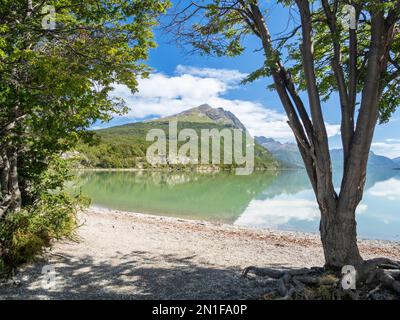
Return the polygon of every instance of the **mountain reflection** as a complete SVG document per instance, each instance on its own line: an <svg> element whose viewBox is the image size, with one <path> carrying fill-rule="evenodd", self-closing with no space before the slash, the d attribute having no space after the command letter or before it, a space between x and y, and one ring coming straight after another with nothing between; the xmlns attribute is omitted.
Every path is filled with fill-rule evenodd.
<svg viewBox="0 0 400 320"><path fill-rule="evenodd" d="M319 211L306 173L303 169L276 173L266 172L257 172L249 176L238 176L227 173L152 172L145 171L129 172L82 172L78 174L78 182L74 190L82 189L83 193L92 198L92 205L114 209L221 222L260 228L270 228L317 232L319 223ZM400 216L397 212L400 204L400 172L395 170L372 170L368 174L364 198L357 211L360 237L391 239L398 239L400 231ZM339 171L334 175L335 187L339 188L341 175Z"/></svg>
<svg viewBox="0 0 400 320"><path fill-rule="evenodd" d="M309 182L305 171L288 171L282 173L270 186L254 199L250 203L240 217L234 223L238 225L260 228L268 228L303 231L314 232L318 231L320 215L313 191ZM399 171L393 170L372 170L368 172L364 198L356 212L357 216L359 235L364 238L399 239L400 227L400 215L398 211L400 203L400 178ZM337 172L334 176L335 187L339 190L341 176L341 172Z"/></svg>

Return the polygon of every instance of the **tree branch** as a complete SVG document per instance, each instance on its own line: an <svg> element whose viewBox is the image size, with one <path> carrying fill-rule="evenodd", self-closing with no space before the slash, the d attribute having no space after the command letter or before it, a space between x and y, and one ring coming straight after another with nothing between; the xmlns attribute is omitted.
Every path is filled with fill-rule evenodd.
<svg viewBox="0 0 400 320"><path fill-rule="evenodd" d="M328 138L320 101L315 72L315 66L313 50L312 31L312 22L309 4L308 0L295 0L299 9L302 27L302 42L301 49L303 61L303 66L305 78L310 105L312 120L314 131L314 148L315 146L317 176L318 186L317 197L320 203L321 210L325 211L324 206L328 205L332 210L336 205L336 200L337 196L333 186L332 177L331 159L330 156ZM322 205L320 201L326 202Z"/></svg>
<svg viewBox="0 0 400 320"><path fill-rule="evenodd" d="M342 114L341 129L341 133L344 155L344 168L346 168L349 154L351 141L354 133L354 116L356 92L356 67L357 43L356 30L350 30L350 65L349 67L350 71L349 92L347 89L344 72L341 63L341 56L340 33L338 29L336 16L330 7L328 0L322 0L323 9L327 19L331 35L334 51L332 62L332 66L338 87Z"/></svg>

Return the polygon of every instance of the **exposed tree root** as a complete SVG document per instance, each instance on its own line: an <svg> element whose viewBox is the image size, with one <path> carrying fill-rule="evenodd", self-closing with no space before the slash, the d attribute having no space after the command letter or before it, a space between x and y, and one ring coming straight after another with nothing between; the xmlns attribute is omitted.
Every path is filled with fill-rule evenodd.
<svg viewBox="0 0 400 320"><path fill-rule="evenodd" d="M377 286L381 285L382 288L390 290L395 292L400 297L400 262L389 260L391 259L375 259L364 262L364 266L363 271L364 272L361 276L361 281L365 279L365 285L373 285ZM378 290L369 295L373 297L379 290Z"/></svg>
<svg viewBox="0 0 400 320"><path fill-rule="evenodd" d="M400 299L400 263L386 258L381 258L365 261L361 266L357 268L357 278L356 289L344 289L342 285L342 275L338 272L316 267L311 268L293 269L259 268L251 266L243 270L242 276L246 277L250 274L260 277L265 277L275 280L275 287L274 291L264 295L264 299L290 300L293 299L327 299L340 300L344 299L359 300L373 300Z"/></svg>

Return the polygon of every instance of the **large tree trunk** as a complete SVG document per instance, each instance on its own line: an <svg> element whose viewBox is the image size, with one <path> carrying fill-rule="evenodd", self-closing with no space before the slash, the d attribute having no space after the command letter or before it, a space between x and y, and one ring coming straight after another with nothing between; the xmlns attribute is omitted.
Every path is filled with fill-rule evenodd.
<svg viewBox="0 0 400 320"><path fill-rule="evenodd" d="M11 201L11 197L9 193L9 162L7 157L5 153L3 151L0 155L0 191L1 189L0 198L0 218L6 213L10 205Z"/></svg>
<svg viewBox="0 0 400 320"><path fill-rule="evenodd" d="M351 194L341 194L339 197L331 186L333 186L332 175L324 175L318 174L315 183L318 186L316 194L321 214L320 227L320 234L324 252L325 260L325 267L329 269L339 269L346 265L351 265L357 268L363 263L357 244L357 236L355 211L361 200L362 192L362 187L357 193ZM325 178L321 181L321 177Z"/></svg>
<svg viewBox="0 0 400 320"><path fill-rule="evenodd" d="M22 205L22 197L19 183L18 166L18 148L11 142L3 138L8 136L13 142L12 138L18 136L20 132L15 130L22 124L20 123L25 117L25 115L20 114L20 108L18 102L10 111L7 122L0 130L0 185L1 189L0 202L0 218L9 212L15 212L20 210Z"/></svg>
<svg viewBox="0 0 400 320"><path fill-rule="evenodd" d="M18 160L17 151L13 149L10 153L9 157L10 161L10 177L9 186L11 197L11 201L10 210L13 212L19 211L21 209L22 201L21 193L19 185L18 168Z"/></svg>
<svg viewBox="0 0 400 320"><path fill-rule="evenodd" d="M326 266L330 268L339 268L345 265L351 265L357 268L363 263L357 244L357 233L356 210L362 199L366 178L369 149L362 153L354 153L346 159L347 165L343 173L343 176L340 195L335 200L335 206L324 205L319 199L321 214L321 221L320 226L321 240L323 245L326 262Z"/></svg>
<svg viewBox="0 0 400 320"><path fill-rule="evenodd" d="M329 142L321 102L316 72L313 39L315 31L310 1L306 0L295 0L301 20L302 40L300 48L302 58L305 84L307 88L309 113L298 93L292 77L279 58L280 54L274 47L270 33L257 0L247 6L245 2L240 1L244 10L240 11L249 27L262 41L265 56L271 59L268 66L281 101L288 117L288 123L293 132L320 208L321 214L320 230L325 260L325 267L338 270L347 265L351 265L361 272L365 271L365 264L358 250L355 212L361 201L365 184L367 164L373 136L379 113L379 102L385 87L382 81L388 66L389 52L394 36L395 18L399 13L395 8L386 18L383 10L371 10L371 38L365 66L358 70L357 66L359 53L357 47L358 40L356 30L349 30L349 61L348 80L343 64L339 22L335 10L328 0L322 0L322 6L331 32L333 48L332 70L334 74L340 98L342 118L341 133L344 152L344 171L339 196L334 188L332 176L332 164L329 151ZM360 72L366 72L357 118L355 112ZM400 292L400 283L396 283L395 291ZM361 13L358 7L357 16Z"/></svg>
<svg viewBox="0 0 400 320"><path fill-rule="evenodd" d="M15 212L21 210L22 200L21 193L19 185L18 176L18 159L16 149L8 152L3 151L0 156L0 187L1 191L0 200L0 218L9 212Z"/></svg>
<svg viewBox="0 0 400 320"><path fill-rule="evenodd" d="M357 234L356 227L355 210L353 211L347 211L343 212L339 211L322 213L321 217L320 228L321 239L323 247L325 259L325 267L331 269L339 269L346 265L351 265L357 268L363 262L357 244Z"/></svg>
<svg viewBox="0 0 400 320"><path fill-rule="evenodd" d="M288 123L295 135L297 143L318 201L321 213L321 222L320 229L327 267L336 269L348 265L356 266L363 262L358 250L356 231L355 210L358 205L352 206L349 198L346 205L346 199L340 199L334 189L328 139L319 96L315 72L312 42L312 28L308 1L298 0L302 15L303 44L301 49L302 53L310 105L312 123L308 116L305 108L295 89L291 77L279 61L271 71L276 88L289 119ZM274 54L271 37L259 7L253 3L251 8L255 25L262 40L266 57Z"/></svg>

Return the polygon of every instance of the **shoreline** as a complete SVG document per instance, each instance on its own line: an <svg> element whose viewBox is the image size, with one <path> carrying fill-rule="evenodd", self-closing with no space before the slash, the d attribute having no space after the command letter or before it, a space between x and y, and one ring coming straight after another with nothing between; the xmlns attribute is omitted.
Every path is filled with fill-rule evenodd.
<svg viewBox="0 0 400 320"><path fill-rule="evenodd" d="M247 266L285 268L299 268L323 265L323 252L318 235L291 231L261 230L211 222L96 208L92 208L79 213L80 226L77 231L78 237L77 241L58 241L40 262L22 267L11 284L0 284L0 299L196 299L259 299L275 285L268 278L258 277L241 278L241 271ZM400 260L400 248L397 243L379 240L360 240L359 244L362 255L365 259L384 257ZM42 285L44 265L52 267L56 275L56 285L50 289L44 289Z"/></svg>
<svg viewBox="0 0 400 320"><path fill-rule="evenodd" d="M136 216L151 219L155 219L188 224L203 225L206 227L219 227L223 229L234 229L239 232L243 231L244 232L269 233L273 233L291 236L295 238L304 236L314 238L318 241L320 241L320 236L319 232L310 232L294 230L287 230L239 225L215 221L204 220L192 218L178 217L168 215L160 214L130 211L115 209L93 205L89 207L86 211L102 213L120 214L130 216ZM393 240L370 238L360 238L358 238L358 243L372 243L386 245L400 246L400 240Z"/></svg>
<svg viewBox="0 0 400 320"><path fill-rule="evenodd" d="M205 173L231 173L235 170L225 169L216 169L212 170L206 169L183 169L183 170L171 168L75 168L72 170L76 171L101 172L142 172L170 172ZM255 168L252 174L260 172L276 172L297 171L304 171L304 168L281 168L275 169L259 168Z"/></svg>
<svg viewBox="0 0 400 320"><path fill-rule="evenodd" d="M283 239L289 243L297 244L304 240L322 248L319 233L297 231L293 230L282 230L270 228L261 228L235 225L221 222L217 222L187 218L183 218L171 216L120 210L96 206L91 206L86 210L91 213L118 215L134 218L142 221L160 223L165 222L170 223L175 226L179 225L181 227L192 229L192 228L198 231L202 230L217 230L222 233L226 233L226 235L247 236L265 238L276 238ZM373 248L397 247L398 252L395 256L400 260L400 241L392 240L358 238L358 244L362 250L366 253Z"/></svg>

